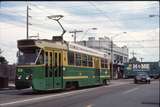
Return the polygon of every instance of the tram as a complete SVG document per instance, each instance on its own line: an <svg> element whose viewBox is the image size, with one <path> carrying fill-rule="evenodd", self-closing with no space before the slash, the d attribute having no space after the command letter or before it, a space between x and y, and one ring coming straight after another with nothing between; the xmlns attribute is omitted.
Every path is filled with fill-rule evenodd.
<svg viewBox="0 0 160 107"><path fill-rule="evenodd" d="M109 64L110 60L108 55L106 53L96 50L80 45L62 40L54 39L50 40L46 39L23 39L17 41L18 52L17 53L17 61L16 74L15 85L17 89L21 89L28 88L32 87L33 91L41 91L56 90L69 88L73 87L77 88L79 87L90 86L107 84L110 78Z"/></svg>

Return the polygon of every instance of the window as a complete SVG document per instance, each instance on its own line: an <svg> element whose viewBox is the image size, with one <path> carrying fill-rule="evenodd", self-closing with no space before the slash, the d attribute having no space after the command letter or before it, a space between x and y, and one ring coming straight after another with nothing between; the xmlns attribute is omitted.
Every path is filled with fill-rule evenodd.
<svg viewBox="0 0 160 107"><path fill-rule="evenodd" d="M52 69L52 52L50 52L50 69Z"/></svg>
<svg viewBox="0 0 160 107"><path fill-rule="evenodd" d="M36 63L37 64L44 64L44 54L43 50L42 50L38 59Z"/></svg>
<svg viewBox="0 0 160 107"><path fill-rule="evenodd" d="M69 51L68 54L68 64L70 65L74 65L74 52Z"/></svg>
<svg viewBox="0 0 160 107"><path fill-rule="evenodd" d="M76 64L77 66L81 66L81 54L80 53L76 53Z"/></svg>
<svg viewBox="0 0 160 107"><path fill-rule="evenodd" d="M92 56L88 56L88 66L91 67L93 66L92 60Z"/></svg>
<svg viewBox="0 0 160 107"><path fill-rule="evenodd" d="M45 70L45 77L48 77L48 52L45 52L45 65L46 63Z"/></svg>
<svg viewBox="0 0 160 107"><path fill-rule="evenodd" d="M106 59L101 59L101 68L108 68L108 60Z"/></svg>
<svg viewBox="0 0 160 107"><path fill-rule="evenodd" d="M40 49L36 48L27 48L25 49L20 49L18 53L18 57L17 55L18 59L18 63L19 65L30 64L35 64L35 62L37 58L40 51Z"/></svg>
<svg viewBox="0 0 160 107"><path fill-rule="evenodd" d="M87 61L88 63L87 58L88 58L87 55L83 54L82 55L82 64L83 66L87 66Z"/></svg>

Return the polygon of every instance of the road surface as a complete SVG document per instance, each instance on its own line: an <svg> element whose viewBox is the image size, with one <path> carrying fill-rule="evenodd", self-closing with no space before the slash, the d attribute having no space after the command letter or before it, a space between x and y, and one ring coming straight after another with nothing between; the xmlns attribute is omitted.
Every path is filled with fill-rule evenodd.
<svg viewBox="0 0 160 107"><path fill-rule="evenodd" d="M134 84L132 79L124 79L126 80L121 79L123 80L117 80L111 81L111 84L107 86L101 86L69 91L62 91L46 93L36 94L38 93L33 93L31 89L21 90L14 90L0 91L0 107L159 107L159 80L157 80L151 81L151 84Z"/></svg>

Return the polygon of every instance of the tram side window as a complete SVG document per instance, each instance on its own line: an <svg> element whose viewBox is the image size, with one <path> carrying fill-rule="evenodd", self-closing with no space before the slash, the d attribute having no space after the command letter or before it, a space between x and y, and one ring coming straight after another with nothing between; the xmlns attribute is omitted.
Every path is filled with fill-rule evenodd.
<svg viewBox="0 0 160 107"><path fill-rule="evenodd" d="M58 54L56 52L54 58L55 56L55 67L57 68L58 64L57 59ZM58 77L58 70L59 69L55 69L55 77Z"/></svg>
<svg viewBox="0 0 160 107"><path fill-rule="evenodd" d="M50 52L50 67L52 70L52 52Z"/></svg>
<svg viewBox="0 0 160 107"><path fill-rule="evenodd" d="M82 55L82 64L83 66L87 66L87 61L88 63L87 59L87 55L83 54Z"/></svg>
<svg viewBox="0 0 160 107"><path fill-rule="evenodd" d="M80 53L76 53L76 66L81 66L81 54Z"/></svg>
<svg viewBox="0 0 160 107"><path fill-rule="evenodd" d="M91 67L93 66L92 57L93 56L88 56L88 66Z"/></svg>
<svg viewBox="0 0 160 107"><path fill-rule="evenodd" d="M74 52L69 51L68 54L68 64L70 65L74 65Z"/></svg>
<svg viewBox="0 0 160 107"><path fill-rule="evenodd" d="M45 71L45 77L48 77L48 52L45 52L45 63L46 65L45 68L46 66Z"/></svg>
<svg viewBox="0 0 160 107"><path fill-rule="evenodd" d="M61 67L61 53L59 53L59 76L58 74L59 78L62 74Z"/></svg>
<svg viewBox="0 0 160 107"><path fill-rule="evenodd" d="M52 52L50 52L50 67L49 76L52 77Z"/></svg>

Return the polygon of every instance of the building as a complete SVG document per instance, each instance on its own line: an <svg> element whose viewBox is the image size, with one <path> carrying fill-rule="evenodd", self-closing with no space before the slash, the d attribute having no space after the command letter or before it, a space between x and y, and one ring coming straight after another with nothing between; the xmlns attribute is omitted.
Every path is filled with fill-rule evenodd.
<svg viewBox="0 0 160 107"><path fill-rule="evenodd" d="M128 50L127 46L119 47L113 43L113 49L112 47L113 52L113 56L112 60L113 64L113 72L114 78L122 78L123 76L124 67L124 63L128 62ZM84 41L79 41L76 43L82 45L99 50L103 52L106 52L111 58L111 40L107 37L101 37L97 40L96 41L95 37L89 37L88 40Z"/></svg>
<svg viewBox="0 0 160 107"><path fill-rule="evenodd" d="M14 82L15 78L15 73L16 69L15 71L16 67L15 65L1 64L0 65L0 88L7 88L8 86L9 81L10 81Z"/></svg>

